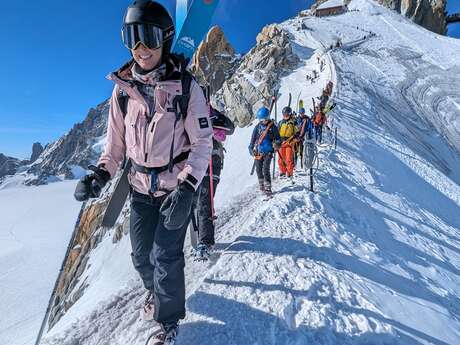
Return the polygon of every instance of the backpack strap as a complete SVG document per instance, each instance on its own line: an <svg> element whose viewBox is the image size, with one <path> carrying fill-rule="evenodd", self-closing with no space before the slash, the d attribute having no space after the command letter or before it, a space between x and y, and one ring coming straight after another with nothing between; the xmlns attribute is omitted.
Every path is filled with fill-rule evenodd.
<svg viewBox="0 0 460 345"><path fill-rule="evenodd" d="M264 131L260 136L258 140L258 145L262 145L261 144L267 135L271 128L273 124L273 122L270 122L267 126L267 127Z"/></svg>
<svg viewBox="0 0 460 345"><path fill-rule="evenodd" d="M170 157L168 165L168 171L172 174L174 163L174 159L173 155L175 139L175 130L177 123L181 118L185 120L188 110L188 106L190 98L190 93L191 85L193 78L191 74L186 70L186 64L184 63L181 70L181 75L182 95L176 95L173 100L173 108L176 116L175 119L173 131L173 136L170 149Z"/></svg>
<svg viewBox="0 0 460 345"><path fill-rule="evenodd" d="M117 95L117 100L119 104L121 110L122 112L123 118L124 120L127 114L127 109L129 97L127 93L120 89Z"/></svg>

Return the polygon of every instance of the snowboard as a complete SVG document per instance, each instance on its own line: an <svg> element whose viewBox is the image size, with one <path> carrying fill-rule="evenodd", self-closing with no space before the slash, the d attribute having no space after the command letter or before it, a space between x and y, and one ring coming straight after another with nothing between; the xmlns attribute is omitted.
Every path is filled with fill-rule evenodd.
<svg viewBox="0 0 460 345"><path fill-rule="evenodd" d="M173 53L180 54L184 54L186 58L191 59L197 47L207 32L210 25L213 14L220 0L194 0L186 16L179 34L173 46ZM113 227L126 201L129 191L128 174L131 167L125 167L123 172L116 185L108 203L103 219L102 226L109 228Z"/></svg>

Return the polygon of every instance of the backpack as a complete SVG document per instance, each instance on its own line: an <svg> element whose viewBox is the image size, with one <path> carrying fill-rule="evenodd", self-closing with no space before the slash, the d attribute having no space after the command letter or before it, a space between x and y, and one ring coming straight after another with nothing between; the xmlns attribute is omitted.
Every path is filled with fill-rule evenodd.
<svg viewBox="0 0 460 345"><path fill-rule="evenodd" d="M282 121L282 122L279 129L280 137L285 138L289 138L293 136L296 132L296 127L293 121L289 120L287 121Z"/></svg>

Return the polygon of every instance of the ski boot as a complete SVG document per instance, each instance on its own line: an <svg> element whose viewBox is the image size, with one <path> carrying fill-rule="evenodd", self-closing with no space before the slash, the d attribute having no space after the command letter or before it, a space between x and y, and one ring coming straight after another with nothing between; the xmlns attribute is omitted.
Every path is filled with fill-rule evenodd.
<svg viewBox="0 0 460 345"><path fill-rule="evenodd" d="M203 261L208 261L212 253L212 246L204 243L199 243L196 249L195 256L195 261L200 261L205 262Z"/></svg>
<svg viewBox="0 0 460 345"><path fill-rule="evenodd" d="M145 345L174 345L176 340L178 329L178 323L172 323L170 324L160 324L160 328L153 332L148 339Z"/></svg>
<svg viewBox="0 0 460 345"><path fill-rule="evenodd" d="M282 179L286 178L286 173L280 173L279 176L280 179Z"/></svg>
<svg viewBox="0 0 460 345"><path fill-rule="evenodd" d="M154 302L154 295L152 291L148 291L148 292L145 299L144 304L141 310L140 311L140 316L142 320L147 321L152 321L153 319L155 309Z"/></svg>
<svg viewBox="0 0 460 345"><path fill-rule="evenodd" d="M259 180L259 187L260 191L264 193L265 191L265 187L264 182L263 180Z"/></svg>
<svg viewBox="0 0 460 345"><path fill-rule="evenodd" d="M266 184L265 187L264 194L265 194L267 198L265 199L271 199L273 197L273 193L271 187L271 185L270 184Z"/></svg>

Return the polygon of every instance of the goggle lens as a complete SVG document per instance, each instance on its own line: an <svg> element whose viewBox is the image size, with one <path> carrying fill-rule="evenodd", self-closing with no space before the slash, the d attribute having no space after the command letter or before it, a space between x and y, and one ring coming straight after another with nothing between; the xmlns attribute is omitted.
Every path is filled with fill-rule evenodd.
<svg viewBox="0 0 460 345"><path fill-rule="evenodd" d="M155 26L147 24L128 24L123 26L122 31L122 39L125 46L129 49L134 49L141 43L150 49L154 49L158 48L162 45L163 41L163 30Z"/></svg>

